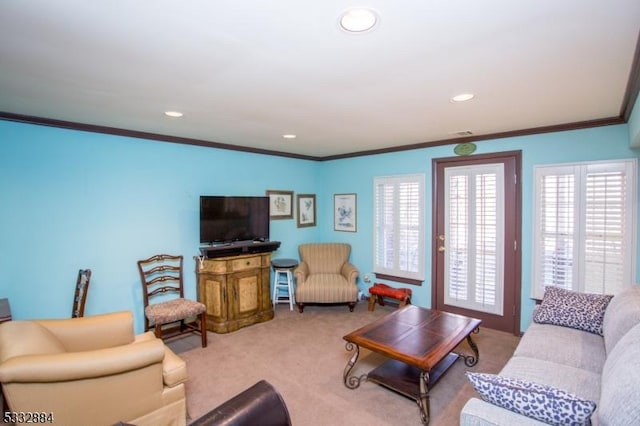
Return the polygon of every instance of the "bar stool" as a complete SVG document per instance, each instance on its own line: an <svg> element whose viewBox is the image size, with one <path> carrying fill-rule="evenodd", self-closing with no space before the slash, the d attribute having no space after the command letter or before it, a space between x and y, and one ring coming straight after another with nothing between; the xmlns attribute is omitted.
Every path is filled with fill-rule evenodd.
<svg viewBox="0 0 640 426"><path fill-rule="evenodd" d="M274 278L273 301L274 305L278 303L289 303L290 307L292 311L295 303L293 276L293 269L298 266L298 261L294 259L273 259L271 263L274 269Z"/></svg>

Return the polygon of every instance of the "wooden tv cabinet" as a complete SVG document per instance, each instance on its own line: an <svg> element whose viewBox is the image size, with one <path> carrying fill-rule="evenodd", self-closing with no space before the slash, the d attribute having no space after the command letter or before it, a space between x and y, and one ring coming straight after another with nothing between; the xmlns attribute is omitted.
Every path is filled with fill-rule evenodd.
<svg viewBox="0 0 640 426"><path fill-rule="evenodd" d="M228 333L253 324L270 320L275 316L270 296L270 253L256 253L223 257L205 258L196 262L196 271L198 286L198 300L206 305L207 329L216 333Z"/></svg>

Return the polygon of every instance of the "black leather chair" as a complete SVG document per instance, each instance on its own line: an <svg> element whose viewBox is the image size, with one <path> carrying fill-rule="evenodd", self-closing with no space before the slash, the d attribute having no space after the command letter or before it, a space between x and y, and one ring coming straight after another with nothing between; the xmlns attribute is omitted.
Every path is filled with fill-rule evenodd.
<svg viewBox="0 0 640 426"><path fill-rule="evenodd" d="M240 393L190 424L190 426L290 426L291 422L288 410L284 401L281 396L272 385L264 380L262 380Z"/></svg>

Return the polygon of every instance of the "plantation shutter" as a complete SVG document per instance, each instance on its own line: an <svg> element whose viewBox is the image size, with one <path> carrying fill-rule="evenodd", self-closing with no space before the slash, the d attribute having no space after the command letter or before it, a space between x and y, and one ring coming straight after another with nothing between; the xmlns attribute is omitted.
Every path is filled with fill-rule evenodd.
<svg viewBox="0 0 640 426"><path fill-rule="evenodd" d="M540 248L540 255L534 265L539 272L539 280L543 288L550 285L568 289L572 288L574 272L574 247L578 246L576 221L577 206L576 187L576 171L574 167L552 168L540 171L539 184L538 207L537 211L541 218L536 235L538 235Z"/></svg>
<svg viewBox="0 0 640 426"><path fill-rule="evenodd" d="M419 280L424 280L424 175L408 175L404 176L379 177L374 179L374 272L387 275Z"/></svg>
<svg viewBox="0 0 640 426"><path fill-rule="evenodd" d="M584 270L581 274L584 278L584 292L616 294L631 282L631 274L626 274L625 265L630 263L630 258L631 247L625 243L625 232L631 233L631 218L629 214L632 210L629 200L634 197L628 193L627 184L627 171L623 164L618 167L609 167L587 166L585 188L585 225L584 248Z"/></svg>
<svg viewBox="0 0 640 426"><path fill-rule="evenodd" d="M464 166L447 168L445 172L445 234L441 238L445 247L445 304L494 314L502 315L504 279L501 266L504 258L504 164L488 164L490 165L468 167Z"/></svg>
<svg viewBox="0 0 640 426"><path fill-rule="evenodd" d="M535 299L543 296L545 286L556 286L580 292L615 294L633 283L635 250L635 180L636 160L612 162L583 163L563 166L540 166L535 168L536 192L536 206L534 222L534 260L532 293Z"/></svg>

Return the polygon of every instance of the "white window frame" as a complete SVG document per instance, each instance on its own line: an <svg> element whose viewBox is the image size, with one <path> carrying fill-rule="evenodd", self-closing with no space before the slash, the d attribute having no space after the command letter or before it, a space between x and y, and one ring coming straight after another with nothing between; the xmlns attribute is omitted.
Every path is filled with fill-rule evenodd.
<svg viewBox="0 0 640 426"><path fill-rule="evenodd" d="M581 292L585 291L585 273L584 261L586 202L586 178L588 172L612 170L624 170L626 190L625 194L626 224L624 231L624 261L625 267L622 282L617 290L633 285L635 281L636 269L637 201L637 175L638 159L621 159L616 160L540 165L534 166L534 181L533 220L532 233L533 245L531 297L535 299L542 299L544 292L541 267L542 263L541 224L540 204L542 191L541 185L543 176L566 174L572 174L574 178L573 223L572 241L574 246L571 269L572 281L563 287L568 289ZM616 293L605 288L604 292L611 293Z"/></svg>
<svg viewBox="0 0 640 426"><path fill-rule="evenodd" d="M374 177L373 186L373 210L374 214L373 223L374 230L373 261L374 273L386 275L413 280L424 281L425 275L425 174L410 174L406 175L399 175L378 177ZM383 242L382 233L384 226L389 226L393 229L394 243L393 247L399 247L400 224L399 218L398 190L398 186L407 183L418 184L419 200L419 204L417 222L418 241L417 246L417 271L411 271L404 269L400 266L401 250L393 250L393 267L385 267L383 263L379 262L378 253L380 253L379 246ZM393 225L385 224L379 219L377 187L382 184L392 186L394 190Z"/></svg>

